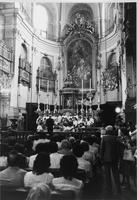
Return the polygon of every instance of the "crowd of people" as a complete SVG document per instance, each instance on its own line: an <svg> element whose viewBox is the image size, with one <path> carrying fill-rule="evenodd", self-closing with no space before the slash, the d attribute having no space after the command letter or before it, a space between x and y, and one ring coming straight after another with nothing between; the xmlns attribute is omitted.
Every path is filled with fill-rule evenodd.
<svg viewBox="0 0 137 200"><path fill-rule="evenodd" d="M19 143L16 141L9 138L8 143L1 144L0 167L0 186L13 187L17 188L22 187L28 190L27 200L37 199L36 200L50 199L53 193L69 190L73 191L76 199L80 199L84 190L85 185L90 184L90 182L95 175L99 171L104 174L105 184L104 190L107 196L111 195L114 191L111 175L111 171L116 187L116 192L119 196L123 189L130 190L132 186L131 183L132 180L136 186L136 161L137 157L136 138L137 129L131 132L126 127L115 127L108 125L93 135L89 134L85 135L81 138L74 134L66 135L55 134L47 135L43 132L37 132L36 134L28 136L27 140ZM78 172L82 172L80 176Z"/></svg>
<svg viewBox="0 0 137 200"><path fill-rule="evenodd" d="M80 129L88 127L92 127L94 124L94 118L90 116L75 115L65 114L58 114L51 116L53 115L44 115L42 112L37 119L36 121L37 127L37 131L49 131L47 132L52 133L53 131L53 129L59 131L57 130L66 131L70 131L75 132L79 130Z"/></svg>

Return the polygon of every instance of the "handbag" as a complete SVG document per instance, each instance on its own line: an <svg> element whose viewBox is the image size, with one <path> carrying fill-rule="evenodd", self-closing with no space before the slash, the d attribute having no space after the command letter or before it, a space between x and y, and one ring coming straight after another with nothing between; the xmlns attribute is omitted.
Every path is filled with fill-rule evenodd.
<svg viewBox="0 0 137 200"><path fill-rule="evenodd" d="M134 157L132 153L131 149L125 149L124 151L123 160L134 161Z"/></svg>

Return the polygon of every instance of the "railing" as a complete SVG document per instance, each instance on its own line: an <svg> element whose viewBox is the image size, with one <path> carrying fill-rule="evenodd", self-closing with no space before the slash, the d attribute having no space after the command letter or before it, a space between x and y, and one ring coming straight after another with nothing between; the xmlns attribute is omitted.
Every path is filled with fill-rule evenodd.
<svg viewBox="0 0 137 200"><path fill-rule="evenodd" d="M9 139L10 141L11 139L16 141L17 142L26 141L29 135L34 135L35 133L35 131L10 131L12 130L2 131L1 129L0 134L0 139L1 143L8 143ZM79 139L81 139L85 136L90 135L96 135L96 131L97 133L100 129L100 127L94 127L87 129L87 128L79 130L78 132L74 132L68 131L64 132L60 131L53 132L53 135L61 135L66 137L73 136ZM46 131L45 134L46 135L50 137Z"/></svg>

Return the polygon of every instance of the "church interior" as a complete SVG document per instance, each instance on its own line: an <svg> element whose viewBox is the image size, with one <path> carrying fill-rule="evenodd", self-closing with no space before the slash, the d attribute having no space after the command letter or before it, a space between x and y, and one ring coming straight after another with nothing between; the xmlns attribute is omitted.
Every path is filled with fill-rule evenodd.
<svg viewBox="0 0 137 200"><path fill-rule="evenodd" d="M88 113L92 110L95 115L99 110L103 119L103 123L107 124L111 123L114 124L116 115L115 110L118 106L124 114L125 119L135 124L136 102L136 3L112 3L73 3L23 2L8 3L0 2L0 9L0 75L0 126L4 127L8 126L8 120L16 120L21 112L25 119L25 130L33 129L35 120L37 116L36 110L51 112L57 111L58 112L68 109L72 110L77 113L84 112Z"/></svg>
<svg viewBox="0 0 137 200"><path fill-rule="evenodd" d="M77 196L83 188L83 200L123 200L128 199L135 200L137 196L136 184L137 182L137 148L136 144L137 134L137 123L136 118L137 106L136 97L137 93L136 58L136 17L137 5L135 1L127 2L119 2L115 1L103 2L74 2L63 2L41 1L0 1L0 187L5 179L15 186L23 188L21 191L17 190L13 192L2 188L2 200L71 200L79 200L79 198L72 198L71 193L66 196L63 192L59 194L52 192L53 186L59 186L57 181L61 181L61 187L66 185L73 186ZM51 198L46 194L45 199L37 195L33 197L33 188L28 195L28 188L30 183L31 177L27 178L30 174L35 177L31 184L42 182L46 176L48 194L52 193ZM113 175L113 183L111 188L115 194L110 194L110 189L111 175ZM51 166L57 162L58 156L61 159L55 169ZM106 161L103 160L103 153L110 158ZM114 164L110 174L107 170L111 166L108 164ZM15 158L18 162L12 164L9 161ZM24 176L17 177L16 169ZM24 160L25 164L19 164L19 158ZM106 197L104 192L108 193L112 196ZM38 152L38 145L41 145L41 151ZM127 151L131 156L124 157ZM25 193L19 193L24 191L24 186L26 186ZM78 168L82 162L83 168ZM7 174L7 170L9 170L7 178L5 178ZM64 173L63 178L59 177ZM38 187L38 192L42 191Z"/></svg>

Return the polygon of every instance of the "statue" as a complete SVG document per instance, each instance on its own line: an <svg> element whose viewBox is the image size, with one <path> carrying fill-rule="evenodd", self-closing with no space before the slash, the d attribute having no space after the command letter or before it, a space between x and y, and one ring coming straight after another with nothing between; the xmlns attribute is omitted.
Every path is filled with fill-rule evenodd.
<svg viewBox="0 0 137 200"><path fill-rule="evenodd" d="M19 112L19 116L17 122L17 130L22 131L24 130L24 117L21 112Z"/></svg>
<svg viewBox="0 0 137 200"><path fill-rule="evenodd" d="M67 107L70 108L71 108L72 103L71 100L70 96L67 100Z"/></svg>

